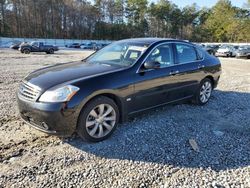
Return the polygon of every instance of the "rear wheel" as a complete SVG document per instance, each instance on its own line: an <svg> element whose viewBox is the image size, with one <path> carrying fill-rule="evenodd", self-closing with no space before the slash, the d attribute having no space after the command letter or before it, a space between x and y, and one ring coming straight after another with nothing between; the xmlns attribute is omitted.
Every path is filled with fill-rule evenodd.
<svg viewBox="0 0 250 188"><path fill-rule="evenodd" d="M210 98L212 93L213 87L212 81L208 78L205 78L205 79L201 81L198 91L197 91L193 102L196 104L200 105L204 105L208 102Z"/></svg>
<svg viewBox="0 0 250 188"><path fill-rule="evenodd" d="M87 141L96 142L101 141L109 137L114 131L117 126L117 124L119 120L119 111L117 106L113 100L107 97L102 96L92 100L83 108L78 120L77 131L78 135L82 138Z"/></svg>
<svg viewBox="0 0 250 188"><path fill-rule="evenodd" d="M45 53L50 54L54 54L54 49L50 49Z"/></svg>
<svg viewBox="0 0 250 188"><path fill-rule="evenodd" d="M24 50L23 48L23 53L28 54L30 54L30 49L26 48Z"/></svg>

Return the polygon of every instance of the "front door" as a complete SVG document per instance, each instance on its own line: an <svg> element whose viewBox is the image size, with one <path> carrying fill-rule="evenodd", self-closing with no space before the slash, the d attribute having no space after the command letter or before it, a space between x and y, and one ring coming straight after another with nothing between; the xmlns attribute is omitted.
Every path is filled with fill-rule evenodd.
<svg viewBox="0 0 250 188"><path fill-rule="evenodd" d="M135 75L135 92L132 103L131 107L131 111L138 111L169 102L169 101L174 100L169 97L176 86L175 74L177 73L174 57L173 49L173 45L169 43L165 43L160 45L153 49L149 55L144 62L151 61L156 61L160 63L160 68L156 69L145 69L142 65Z"/></svg>
<svg viewBox="0 0 250 188"><path fill-rule="evenodd" d="M40 51L39 48L39 42L36 42L32 43L32 51L35 52L39 52Z"/></svg>

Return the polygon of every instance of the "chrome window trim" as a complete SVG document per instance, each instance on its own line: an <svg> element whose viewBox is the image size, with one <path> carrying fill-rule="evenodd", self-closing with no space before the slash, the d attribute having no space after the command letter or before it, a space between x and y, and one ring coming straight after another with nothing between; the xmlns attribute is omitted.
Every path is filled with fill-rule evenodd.
<svg viewBox="0 0 250 188"><path fill-rule="evenodd" d="M140 73L140 71L139 71L142 66L145 62L146 60L153 51L158 47L165 44L174 44L178 43L186 45L191 46L195 49L197 55L196 45L188 43L176 41L171 41L169 42L164 42L157 45L151 50L143 60L136 72L136 73ZM175 64L173 65L161 68L158 69L162 69L172 67L178 65L182 65L196 62L200 62L204 60L205 59L205 55L203 51L203 58L199 60L189 62L181 63L175 62ZM148 72L156 69L151 69L143 71L144 72ZM173 48L172 51L173 53Z"/></svg>

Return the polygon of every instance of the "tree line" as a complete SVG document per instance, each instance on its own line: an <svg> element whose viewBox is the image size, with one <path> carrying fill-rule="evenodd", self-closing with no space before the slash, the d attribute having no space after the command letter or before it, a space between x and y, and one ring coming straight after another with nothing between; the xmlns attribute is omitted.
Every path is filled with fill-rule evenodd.
<svg viewBox="0 0 250 188"><path fill-rule="evenodd" d="M199 42L250 42L250 0L246 1L244 8L235 7L229 0L220 0L211 8L201 8L194 4L181 8L171 1L165 0L152 1L144 0L96 0L92 1L82 0L0 0L0 36L11 37L50 38L77 39L103 39L116 40L125 38L140 37L162 37L184 39Z"/></svg>

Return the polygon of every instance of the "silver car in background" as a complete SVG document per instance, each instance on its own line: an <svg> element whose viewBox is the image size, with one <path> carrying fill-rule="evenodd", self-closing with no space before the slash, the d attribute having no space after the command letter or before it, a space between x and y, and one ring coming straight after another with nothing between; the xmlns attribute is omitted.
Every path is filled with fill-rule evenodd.
<svg viewBox="0 0 250 188"><path fill-rule="evenodd" d="M215 54L215 56L220 57L235 57L236 55L236 50L234 46L230 45L222 45L217 51Z"/></svg>
<svg viewBox="0 0 250 188"><path fill-rule="evenodd" d="M250 57L250 45L243 45L245 46L240 46L238 50L236 52L236 58L245 58L249 59Z"/></svg>

